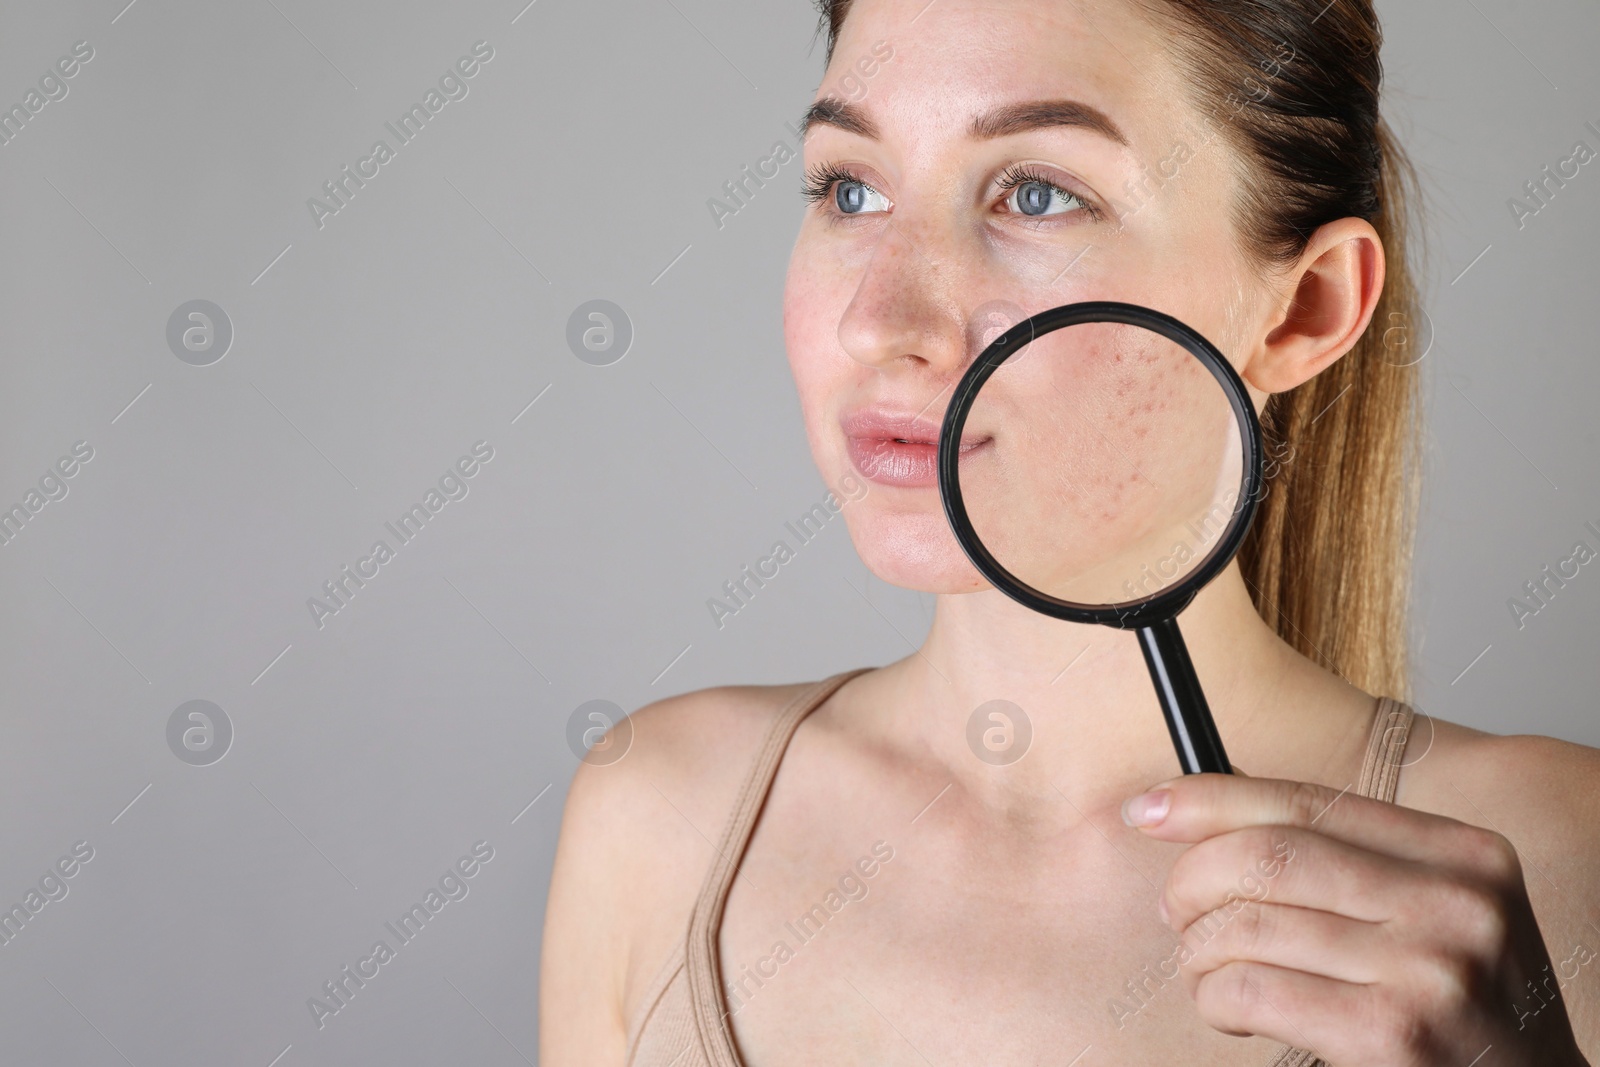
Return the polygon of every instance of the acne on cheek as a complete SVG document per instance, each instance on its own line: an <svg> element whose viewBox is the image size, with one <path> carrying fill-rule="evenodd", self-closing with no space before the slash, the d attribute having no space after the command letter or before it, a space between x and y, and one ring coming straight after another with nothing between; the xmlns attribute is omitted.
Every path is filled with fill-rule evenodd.
<svg viewBox="0 0 1600 1067"><path fill-rule="evenodd" d="M1163 342L1162 351L1132 354L1127 360L1120 352L1111 358L1120 367L1114 392L1124 407L1123 418L1135 438L1144 439L1155 429L1162 431L1156 436L1175 447L1180 436L1187 433L1195 421L1220 412L1226 403L1225 396L1208 370L1195 358L1173 346L1168 350Z"/></svg>
<svg viewBox="0 0 1600 1067"><path fill-rule="evenodd" d="M1072 422L1063 423L1060 451L1078 469L1073 477L1089 506L1084 518L1097 524L1109 536L1150 519L1170 502L1155 487L1193 479L1183 468L1197 446L1195 424L1224 401L1209 372L1194 357L1162 340L1140 347L1103 337L1075 342L1070 350L1061 348L1045 357L1057 360L1059 371L1026 390L1031 396L1085 397L1088 405L1075 424L1081 430L1087 419L1099 432L1077 439Z"/></svg>
<svg viewBox="0 0 1600 1067"><path fill-rule="evenodd" d="M1090 327L1069 327L1034 341L1015 358L1017 375L1005 386L1009 397L1016 398L997 421L1003 427L1007 419L1032 419L1042 405L1060 405L1064 410L1030 442L1018 442L1018 448L1043 449L1061 460L1034 473L1038 499L1057 498L1058 517L1112 537L1117 523L1126 519L1142 482L1137 467L1148 469L1148 463L1138 454L1148 447L1140 440L1149 433L1147 410L1158 404L1161 387L1147 370L1141 372L1105 334Z"/></svg>

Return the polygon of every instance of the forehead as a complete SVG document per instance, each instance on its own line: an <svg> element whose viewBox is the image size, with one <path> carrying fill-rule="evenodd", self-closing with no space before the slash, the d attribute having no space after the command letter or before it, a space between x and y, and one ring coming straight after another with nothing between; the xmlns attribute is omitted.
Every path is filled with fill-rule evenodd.
<svg viewBox="0 0 1600 1067"><path fill-rule="evenodd" d="M1171 39L1131 0L854 0L842 28L818 97L831 94L853 100L888 140L917 145L966 135L973 116L1019 101L1073 99L1102 112L1125 134L1131 153L1140 158L1171 140L1173 131L1192 117L1185 89L1171 56ZM872 74L862 77L858 63L877 47L879 56L892 47L892 61L867 65ZM848 93L838 83L854 74Z"/></svg>

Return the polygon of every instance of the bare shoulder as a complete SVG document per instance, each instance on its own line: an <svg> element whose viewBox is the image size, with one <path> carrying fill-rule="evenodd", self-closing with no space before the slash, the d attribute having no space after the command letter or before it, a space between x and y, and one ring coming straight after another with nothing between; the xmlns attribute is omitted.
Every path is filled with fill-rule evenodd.
<svg viewBox="0 0 1600 1067"><path fill-rule="evenodd" d="M1600 929L1591 923L1588 903L1600 897L1600 839L1593 828L1600 823L1600 749L1542 735L1497 735L1418 715L1410 736L1396 802L1494 831L1509 840L1517 853L1527 891L1553 962L1559 964L1573 955L1580 942L1586 953L1600 948ZM1591 998L1584 1023L1591 1033L1600 1033L1600 1014Z"/></svg>
<svg viewBox="0 0 1600 1067"><path fill-rule="evenodd" d="M1406 806L1432 811L1501 832L1538 864L1600 863L1600 843L1592 832L1600 812L1600 749L1547 736L1530 734L1499 735L1419 714L1412 724L1396 801Z"/></svg>
<svg viewBox="0 0 1600 1067"><path fill-rule="evenodd" d="M632 734L627 750L613 762L581 763L568 795L568 808L597 819L614 839L629 846L618 861L658 864L688 859L694 874L694 891L712 853L712 842L718 838L761 744L780 712L816 682L776 685L734 685L706 688L664 698L641 707L627 718Z"/></svg>
<svg viewBox="0 0 1600 1067"><path fill-rule="evenodd" d="M541 967L541 1015L557 1033L597 1027L620 1036L643 994L681 938L717 842L762 741L779 713L815 681L776 685L728 685L695 690L648 703L608 730L605 739L578 768L567 792L546 914ZM550 1054L555 1061L610 1062L613 1051L584 1046L581 1053L558 1046L562 1038L553 1034Z"/></svg>

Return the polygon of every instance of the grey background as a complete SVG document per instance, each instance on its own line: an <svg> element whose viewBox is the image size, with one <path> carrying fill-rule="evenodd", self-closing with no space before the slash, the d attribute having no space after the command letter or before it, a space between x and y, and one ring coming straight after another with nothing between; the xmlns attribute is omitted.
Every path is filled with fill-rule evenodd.
<svg viewBox="0 0 1600 1067"><path fill-rule="evenodd" d="M902 657L925 633L932 599L878 583L856 560L841 522L829 528L719 632L704 603L828 491L810 460L781 342L781 282L801 210L796 161L719 230L705 202L789 133L821 77L810 4L663 0L422 3L7 2L0 20L0 106L10 107L79 39L95 56L0 154L1 503L8 508L80 439L95 455L1 553L0 903L10 907L79 839L95 856L0 954L0 1022L10 1063L528 1063L536 1059L539 926L563 794L577 761L566 740L570 712L596 698L628 708L708 684L790 682ZM1415 610L1420 709L1498 733L1541 732L1595 745L1600 568L1588 567L1519 631L1505 603L1600 519L1593 305L1600 220L1600 162L1592 163L1519 232L1505 202L1600 123L1600 10L1577 0L1414 0L1385 4L1390 115L1423 168L1430 204L1429 470ZM319 1031L305 1003L480 839L495 849L469 888ZM320 631L305 605L479 439L494 459ZM495 58L319 230L305 205L481 39ZM592 298L625 308L636 334L625 359L593 367L566 347L568 315ZM230 752L209 767L183 763L166 743L173 709L198 698L220 705L235 730ZM167 317L195 298L223 307L235 337L219 363L191 367L166 346Z"/></svg>

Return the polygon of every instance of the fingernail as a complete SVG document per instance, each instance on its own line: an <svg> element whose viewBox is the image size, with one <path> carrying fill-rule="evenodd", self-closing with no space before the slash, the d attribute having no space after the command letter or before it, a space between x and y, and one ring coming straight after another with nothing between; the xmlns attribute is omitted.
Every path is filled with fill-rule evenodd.
<svg viewBox="0 0 1600 1067"><path fill-rule="evenodd" d="M1163 921L1170 925L1170 916L1163 894L1158 897L1158 911Z"/></svg>
<svg viewBox="0 0 1600 1067"><path fill-rule="evenodd" d="M1123 803L1122 816L1125 823L1132 827L1153 825L1160 822L1166 815L1169 808L1171 795L1169 790L1157 790L1132 797Z"/></svg>

